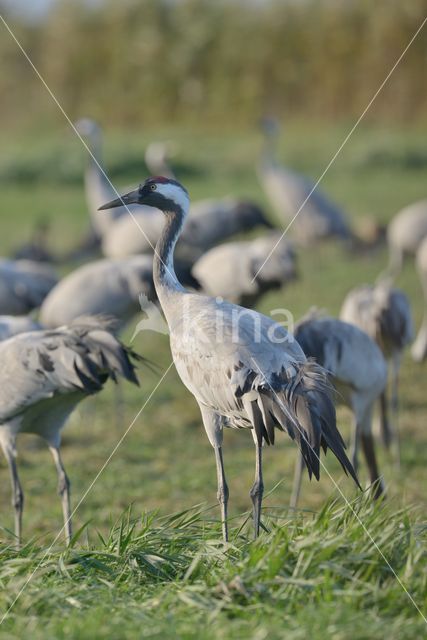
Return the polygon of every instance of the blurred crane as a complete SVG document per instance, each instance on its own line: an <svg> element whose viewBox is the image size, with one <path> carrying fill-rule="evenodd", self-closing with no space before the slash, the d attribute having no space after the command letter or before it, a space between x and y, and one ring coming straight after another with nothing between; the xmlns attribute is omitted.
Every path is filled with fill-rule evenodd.
<svg viewBox="0 0 427 640"><path fill-rule="evenodd" d="M263 487L262 464L262 443L274 444L275 429L286 430L299 446L309 473L319 477L319 460L320 448L331 449L347 472L357 481L355 473L344 451L344 444L336 427L335 410L330 397L325 371L317 365L307 361L302 350L283 327L269 318L251 310L187 291L179 282L173 268L174 249L189 210L190 201L186 189L176 181L164 178L150 178L136 190L104 205L102 209L120 206L122 202L143 204L159 208L165 215L165 226L156 248L153 271L156 291L170 330L171 349L176 367L183 382L198 402L207 434L215 452L218 486L224 540L228 539L227 522L228 488L226 483L222 453L223 426L250 429L253 435L256 449L255 481L250 493L252 499L255 536L259 533Z"/></svg>
<svg viewBox="0 0 427 640"><path fill-rule="evenodd" d="M61 432L69 416L78 403L86 397L100 391L109 378L116 380L119 375L133 383L138 384L131 359L137 356L125 347L110 333L110 323L99 318L82 319L74 324L54 330L23 333L0 343L0 443L9 466L12 488L12 502L15 513L15 534L19 545L22 533L23 493L18 475L16 461L16 437L22 432L37 434L46 441L53 457L58 476L58 490L61 497L66 538L69 543L71 536L70 484L60 456Z"/></svg>
<svg viewBox="0 0 427 640"><path fill-rule="evenodd" d="M281 236L280 231L248 241L237 241L223 244L213 248L202 256L194 265L192 272L201 286L204 292L212 296L220 296L230 302L247 306L253 306L262 295L270 290L279 288L296 278L296 256L294 248L290 242L283 239L273 252L270 259L265 263L264 268L260 270L266 259L274 248Z"/></svg>
<svg viewBox="0 0 427 640"><path fill-rule="evenodd" d="M276 145L279 131L277 122L271 118L266 118L261 122L265 138L265 145L261 160L258 166L258 177L271 204L282 222L286 225L290 223L299 210L298 215L292 223L292 232L299 244L308 245L324 239L335 237L344 241L351 241L354 237L343 212L323 194L319 187L314 188L314 184L307 178L279 164L277 160Z"/></svg>
<svg viewBox="0 0 427 640"><path fill-rule="evenodd" d="M168 178L175 179L175 174L168 161L168 144L161 142L152 142L146 147L145 154L145 163L149 172L153 175L163 176Z"/></svg>
<svg viewBox="0 0 427 640"><path fill-rule="evenodd" d="M424 313L422 323L411 349L412 358L417 362L421 362L426 358L427 352L427 235L419 246L416 256L416 264L419 277L422 286L424 298Z"/></svg>
<svg viewBox="0 0 427 640"><path fill-rule="evenodd" d="M334 318L322 317L317 313L309 313L296 325L294 335L307 357L314 358L316 362L328 371L332 382L337 391L337 399L352 410L354 418L351 452L352 467L358 472L358 452L360 443L369 469L370 483L375 484L374 491L375 497L379 497L384 491L384 485L378 469L372 432L372 419L375 404L385 389L387 382L387 365L379 346L366 333L355 326ZM300 455L296 465L293 490L291 500L291 507L295 508L299 499L304 461Z"/></svg>
<svg viewBox="0 0 427 640"><path fill-rule="evenodd" d="M375 340L390 363L391 387L391 404L394 416L391 429L387 414L388 403L386 389L381 397L381 409L383 417L381 421L384 442L388 447L393 439L396 443L398 463L400 459L399 441L397 424L398 414L398 389L400 365L404 349L413 340L413 328L411 310L407 297L401 290L393 288L389 280L380 280L376 285L363 285L355 288L347 294L340 311L340 318L359 327Z"/></svg>
<svg viewBox="0 0 427 640"><path fill-rule="evenodd" d="M76 122L75 126L80 135L85 138L92 155L88 154L88 161L85 172L85 188L87 204L93 230L98 239L102 240L107 232L112 229L118 219L126 214L126 219L130 219L134 235L136 230L136 226L126 207L122 206L102 216L98 213L98 207L108 199L118 196L101 168L103 164L102 159L102 130L98 123L88 118L82 118ZM151 226L156 227L160 213L148 208L138 208L138 217L143 230L148 237L152 236ZM108 257L120 257L130 254L114 255L106 253ZM128 207L129 211L134 212L136 207ZM142 232L138 233L144 237Z"/></svg>
<svg viewBox="0 0 427 640"><path fill-rule="evenodd" d="M152 273L152 256L145 255L116 260L103 259L81 266L63 278L50 292L42 304L40 311L40 320L44 326L54 328L71 322L84 315L108 314L116 319L118 330L122 329L140 309L138 298L142 292L151 300L155 296Z"/></svg>
<svg viewBox="0 0 427 640"><path fill-rule="evenodd" d="M26 260L11 260L0 257L0 314L5 314L16 315L25 314L34 309L40 306L46 296L56 283L58 279L53 269L48 265L37 262Z"/></svg>
<svg viewBox="0 0 427 640"><path fill-rule="evenodd" d="M427 200L421 200L405 207L394 216L387 228L387 240L389 251L389 264L387 274L394 278L399 274L402 268L405 256L415 255L423 240L427 235Z"/></svg>

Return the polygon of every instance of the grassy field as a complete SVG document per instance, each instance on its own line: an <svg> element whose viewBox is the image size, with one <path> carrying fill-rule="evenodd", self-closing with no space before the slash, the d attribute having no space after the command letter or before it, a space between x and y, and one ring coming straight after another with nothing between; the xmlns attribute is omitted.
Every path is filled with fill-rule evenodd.
<svg viewBox="0 0 427 640"><path fill-rule="evenodd" d="M56 495L56 477L49 453L35 438L21 437L19 467L26 497L24 524L26 546L18 553L12 550L12 515L6 466L1 467L1 605L4 612L24 586L23 592L0 627L0 636L17 639L28 633L35 638L267 638L384 638L420 638L426 625L388 566L385 557L425 614L427 597L425 541L427 504L425 365L415 365L407 355L402 368L401 400L402 466L398 472L388 454L380 449L379 460L388 486L388 503L376 506L357 494L330 456L323 460L340 488L353 505L366 531L325 474L320 483L304 481L300 512L287 511L295 452L293 444L284 436L265 452L265 516L271 530L254 543L247 522L254 461L251 435L227 431L225 439L225 462L229 484L233 536L228 550L220 542L214 456L201 426L197 407L172 368L151 398L160 376L141 369L141 388L124 388L125 410L119 425L115 416L113 388L85 402L72 418L64 434L63 459L71 477L74 506L81 502L74 518L75 531L83 527L69 551L57 537L61 524L60 502ZM71 132L60 126L52 132L4 134L0 163L1 253L5 254L28 238L35 221L44 216L51 221L51 240L58 252L71 248L87 225L82 183L84 152ZM323 181L324 189L343 206L356 225L364 215L385 223L403 205L425 196L427 160L424 131L365 128L357 131ZM117 186L144 178L143 148L151 138L174 141L176 170L194 198L232 194L251 196L266 204L253 169L261 140L251 132L170 130L111 133L106 141L105 162ZM261 300L262 312L285 306L298 318L313 304L337 315L346 290L358 283L371 282L387 263L385 248L368 255L348 254L334 245L299 252L299 281ZM296 122L284 132L281 153L283 160L316 178L323 170L350 126L323 127ZM136 339L135 348L166 370L171 361L167 336L142 333ZM397 282L409 295L418 327L424 305L413 264L408 264ZM143 404L144 410L86 496L86 491ZM351 425L348 411L339 408L339 421L346 436ZM362 465L362 484L367 479Z"/></svg>

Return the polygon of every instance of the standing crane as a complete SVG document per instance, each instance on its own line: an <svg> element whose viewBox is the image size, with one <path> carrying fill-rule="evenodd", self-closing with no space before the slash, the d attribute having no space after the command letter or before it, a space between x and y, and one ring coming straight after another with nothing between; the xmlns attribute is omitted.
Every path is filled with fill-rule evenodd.
<svg viewBox="0 0 427 640"><path fill-rule="evenodd" d="M16 461L16 438L22 432L37 434L46 441L53 457L58 476L58 490L61 497L65 532L68 543L71 538L70 484L60 454L61 432L69 416L81 400L100 391L108 379L116 380L119 375L133 383L138 384L131 358L138 357L118 341L110 331L111 323L101 318L87 318L55 330L22 333L0 343L0 443L9 467L12 487L12 502L15 514L15 533L18 546L22 539L23 492L18 475Z"/></svg>
<svg viewBox="0 0 427 640"><path fill-rule="evenodd" d="M381 396L382 428L382 433L385 445L389 446L393 440L396 442L398 463L400 459L399 443L397 423L398 411L398 393L400 365L404 349L413 340L413 328L411 310L407 297L402 291L393 287L389 280L380 280L374 285L362 285L351 290L345 298L340 311L340 318L359 327L378 343L386 359L390 361L391 390L391 404L394 417L392 428L387 418L388 406L386 389Z"/></svg>
<svg viewBox="0 0 427 640"><path fill-rule="evenodd" d="M52 288L57 283L58 279L53 269L48 265L33 261L25 260L12 260L0 258L0 314L20 315L25 314L39 306Z"/></svg>
<svg viewBox="0 0 427 640"><path fill-rule="evenodd" d="M301 245L309 245L321 240L334 237L347 242L353 240L353 235L345 216L338 206L331 202L324 193L307 178L279 164L276 155L276 145L278 134L278 126L275 120L269 118L263 120L263 129L265 136L265 145L261 160L257 168L260 182L273 208L281 221L286 225L292 222L292 230L295 238Z"/></svg>
<svg viewBox="0 0 427 640"><path fill-rule="evenodd" d="M361 444L368 468L371 482L374 486L374 496L379 497L384 491L383 481L379 473L372 434L372 419L375 404L385 389L387 382L387 365L384 357L376 342L356 326L335 318L323 317L311 312L296 325L294 335L307 357L312 358L328 372L332 382L337 391L337 398L352 410L354 418L351 452L352 467L358 472L358 451ZM291 507L296 508L299 496L304 462L300 455L296 465L293 491L291 499Z"/></svg>
<svg viewBox="0 0 427 640"><path fill-rule="evenodd" d="M296 278L296 255L293 245L288 241L284 240L277 244L281 236L280 232L273 232L252 240L231 242L222 244L213 248L202 256L193 266L192 272L201 286L204 292L212 296L220 296L231 302L247 306L254 306L259 298L269 290L277 289ZM270 253L272 258L265 262Z"/></svg>
<svg viewBox="0 0 427 640"><path fill-rule="evenodd" d="M182 381L198 402L207 436L214 449L217 469L218 491L224 541L228 539L227 517L228 491L223 462L222 446L224 426L250 429L254 439L256 453L255 480L250 493L253 506L254 534L258 537L263 491L262 444L274 444L275 429L286 430L299 446L310 476L320 477L319 448L331 449L345 470L357 482L354 470L346 455L344 443L336 426L335 409L330 396L326 373L319 365L307 361L301 348L282 326L260 313L223 301L188 291L179 282L174 271L173 259L174 249L189 211L190 201L187 190L177 181L162 177L148 178L139 188L101 207L105 209L135 203L159 208L165 215L165 225L156 247L153 269L155 288L170 331L170 342L174 362Z"/></svg>

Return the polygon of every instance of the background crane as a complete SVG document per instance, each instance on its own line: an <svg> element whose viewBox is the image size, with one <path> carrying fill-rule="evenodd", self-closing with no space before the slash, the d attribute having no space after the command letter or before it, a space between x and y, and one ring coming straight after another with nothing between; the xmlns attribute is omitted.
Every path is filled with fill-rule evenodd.
<svg viewBox="0 0 427 640"><path fill-rule="evenodd" d="M331 317L322 317L315 311L300 320L296 326L294 335L307 357L314 358L328 373L337 392L336 397L337 401L343 403L352 410L354 418L351 451L351 458L354 470L358 472L358 454L360 443L369 471L370 481L374 486L374 497L380 496L384 490L384 484L379 472L372 433L372 422L374 407L387 385L387 365L384 357L376 342L356 326ZM291 507L295 508L299 499L304 461L300 455L296 465L293 490L291 500Z"/></svg>
<svg viewBox="0 0 427 640"><path fill-rule="evenodd" d="M110 332L112 322L99 318L85 318L71 325L54 330L23 333L0 343L0 443L9 466L12 488L12 502L15 514L15 535L19 546L22 534L23 492L19 479L16 462L16 439L20 432L32 433L41 436L47 443L52 454L58 475L58 490L61 497L66 538L69 543L71 535L70 484L60 456L61 432L69 416L78 403L86 397L100 391L109 377L115 381L120 375L132 383L138 384L131 358L136 358L136 354L122 345Z"/></svg>
<svg viewBox="0 0 427 640"><path fill-rule="evenodd" d="M351 290L346 296L342 305L340 313L340 318L359 327L378 343L385 356L390 361L391 393L391 404L393 412L393 422L387 419L388 405L386 389L381 398L381 409L383 416L381 423L384 442L388 447L393 439L397 449L397 460L400 464L400 449L397 422L398 418L398 397L399 373L403 351L413 339L413 328L411 310L407 297L402 291L393 287L389 280L380 280L374 285L363 285Z"/></svg>

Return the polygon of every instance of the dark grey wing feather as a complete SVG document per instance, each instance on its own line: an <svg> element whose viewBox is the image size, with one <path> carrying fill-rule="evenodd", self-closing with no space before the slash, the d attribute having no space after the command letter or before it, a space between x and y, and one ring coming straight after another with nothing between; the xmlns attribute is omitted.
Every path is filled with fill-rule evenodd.
<svg viewBox="0 0 427 640"><path fill-rule="evenodd" d="M246 386L235 391L241 400L258 438L269 444L274 444L274 428L286 431L299 447L310 477L315 476L318 480L320 476L320 448L325 452L330 449L339 461L345 472L351 476L356 483L360 487L355 471L345 452L345 444L337 428L335 408L332 398L333 389L328 382L326 371L316 363L310 360L299 364L297 373L290 380L282 370L280 377L277 373L274 378L274 386L264 384L256 389L257 393L256 400L246 396Z"/></svg>

